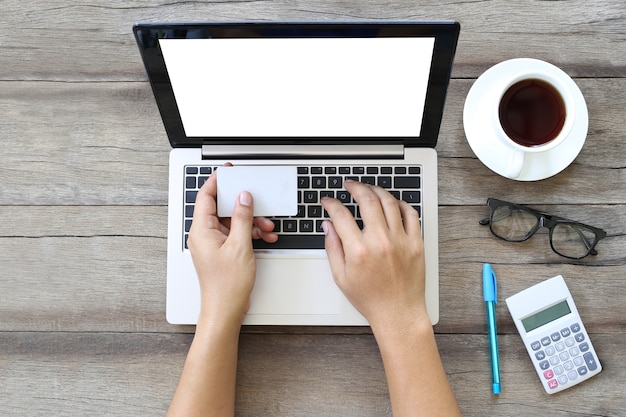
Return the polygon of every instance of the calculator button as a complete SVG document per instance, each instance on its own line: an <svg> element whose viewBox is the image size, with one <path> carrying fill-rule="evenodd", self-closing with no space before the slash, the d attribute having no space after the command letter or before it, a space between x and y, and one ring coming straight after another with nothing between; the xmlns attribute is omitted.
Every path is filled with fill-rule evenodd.
<svg viewBox="0 0 626 417"><path fill-rule="evenodd" d="M547 346L550 345L551 341L549 336L548 338L547 336L541 339L541 343L543 346Z"/></svg>
<svg viewBox="0 0 626 417"><path fill-rule="evenodd" d="M580 331L581 329L580 324L578 323L576 323L572 325L571 324L570 328L574 334Z"/></svg>
<svg viewBox="0 0 626 417"><path fill-rule="evenodd" d="M567 347L571 347L575 345L576 343L574 339L570 337L565 340L565 345L566 343Z"/></svg>
<svg viewBox="0 0 626 417"><path fill-rule="evenodd" d="M559 354L560 359L563 361L569 360L570 356L568 352L564 351Z"/></svg>
<svg viewBox="0 0 626 417"><path fill-rule="evenodd" d="M555 348L551 346L550 346L545 349L545 352L547 356L551 356L555 354Z"/></svg>
<svg viewBox="0 0 626 417"><path fill-rule="evenodd" d="M550 335L552 341L555 342L559 341L561 338L559 331L554 333Z"/></svg>
<svg viewBox="0 0 626 417"><path fill-rule="evenodd" d="M597 363L592 353L588 352L589 353L585 353L583 356L588 367L590 371L593 371L597 369Z"/></svg>
<svg viewBox="0 0 626 417"><path fill-rule="evenodd" d="M574 360L573 361L575 366L581 366L585 363L584 362L583 358L579 356L579 357L574 358Z"/></svg>
<svg viewBox="0 0 626 417"><path fill-rule="evenodd" d="M558 356L552 356L549 360L551 365L556 365L561 362Z"/></svg>
<svg viewBox="0 0 626 417"><path fill-rule="evenodd" d="M544 351L540 351L535 353L535 356L537 360L542 360L546 358Z"/></svg>
<svg viewBox="0 0 626 417"><path fill-rule="evenodd" d="M532 350L536 351L540 349L541 347L541 345L539 341L535 341L531 343L531 346Z"/></svg>
<svg viewBox="0 0 626 417"><path fill-rule="evenodd" d="M551 389L556 389L558 387L558 383L557 380L553 379L553 380L548 381L548 387Z"/></svg>
<svg viewBox="0 0 626 417"><path fill-rule="evenodd" d="M559 384L563 385L567 383L568 381L568 379L566 375L563 375L559 377L558 376L558 380Z"/></svg>
<svg viewBox="0 0 626 417"><path fill-rule="evenodd" d="M569 328L565 328L560 331L562 336L565 337L571 336L570 335L571 333Z"/></svg>
<svg viewBox="0 0 626 417"><path fill-rule="evenodd" d="M548 370L543 373L545 379L550 379L554 377L554 374L552 370Z"/></svg>
<svg viewBox="0 0 626 417"><path fill-rule="evenodd" d="M580 352L587 352L589 350L589 346L587 342L584 342L579 345Z"/></svg>
<svg viewBox="0 0 626 417"><path fill-rule="evenodd" d="M572 361L568 361L564 363L563 366L565 370L566 371L570 371L574 369L574 363L573 365Z"/></svg>
<svg viewBox="0 0 626 417"><path fill-rule="evenodd" d="M548 361L546 360L545 360L541 362L540 361L539 365L542 370L546 370L549 369L550 365Z"/></svg>
<svg viewBox="0 0 626 417"><path fill-rule="evenodd" d="M580 343L584 341L585 339L585 337L583 333L576 333L574 337L577 342Z"/></svg>
<svg viewBox="0 0 626 417"><path fill-rule="evenodd" d="M565 344L562 342L557 342L555 346L557 351L559 351L559 352L564 350L565 348Z"/></svg>
<svg viewBox="0 0 626 417"><path fill-rule="evenodd" d="M576 371L572 371L567 374L569 380L573 381L574 380L578 377L578 373Z"/></svg>
<svg viewBox="0 0 626 417"><path fill-rule="evenodd" d="M583 376L587 374L587 368L583 366L583 367L578 368L577 371L580 376Z"/></svg>
<svg viewBox="0 0 626 417"><path fill-rule="evenodd" d="M562 375L564 373L564 369L563 366L559 365L558 365L554 367L554 373L557 375Z"/></svg>
<svg viewBox="0 0 626 417"><path fill-rule="evenodd" d="M575 357L579 355L580 353L579 349L576 347L574 347L570 349L569 352L572 357Z"/></svg>

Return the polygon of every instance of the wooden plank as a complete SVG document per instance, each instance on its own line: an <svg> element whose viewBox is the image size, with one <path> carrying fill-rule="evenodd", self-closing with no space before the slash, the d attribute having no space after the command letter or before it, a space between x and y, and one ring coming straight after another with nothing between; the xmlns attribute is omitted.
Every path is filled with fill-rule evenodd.
<svg viewBox="0 0 626 417"><path fill-rule="evenodd" d="M189 327L170 326L165 321L166 207L102 207L92 206L28 207L0 206L0 218L16 220L0 222L0 295L0 331L90 331L151 332L194 331ZM448 206L440 208L440 287L441 317L436 332L485 333L480 276L483 261L492 263L500 278L500 301L525 287L558 274L565 276L588 328L595 332L618 332L624 330L623 299L613 295L623 293L623 273L626 262L626 205L560 206L537 206L537 208L606 228L610 235L598 245L599 256L572 262L551 252L546 234L539 234L525 243L508 243L492 237L487 227L478 225L478 221L488 214L488 208L479 206ZM368 333L368 328L333 328L249 327L245 332L312 333ZM501 308L498 315L500 332L514 333L515 329L506 309Z"/></svg>
<svg viewBox="0 0 626 417"><path fill-rule="evenodd" d="M0 204L19 205L130 205L167 205L167 171L169 144L147 83L84 83L0 82L0 113L7 116L0 119L0 138L3 144L0 172ZM439 154L440 204L482 204L488 195L504 197L514 195L521 201L531 203L558 203L613 204L626 202L623 156L626 152L622 112L626 105L626 95L613 93L626 90L626 79L578 79L579 84L587 100L590 114L590 128L586 143L577 159L564 172L546 180L535 182L515 182L493 173L476 158L468 144L463 129L463 104L473 80L454 80L451 85L441 133L437 148Z"/></svg>
<svg viewBox="0 0 626 417"><path fill-rule="evenodd" d="M71 333L11 333L0 333L0 340L4 353L0 359L1 414L14 416L51 415L77 416L124 415L163 415L174 391L192 335L171 334ZM237 416L260 415L283 416L306 415L344 416L391 416L385 376L375 340L372 335L292 335L244 334L240 342L237 393ZM509 415L536 417L540 406L542 411L559 417L573 415L620 415L626 402L626 385L620 374L621 365L626 359L622 334L590 334L604 368L603 372L593 379L555 396L545 394L518 335L499 336L503 390L500 396L492 396L487 339L484 335L438 335L437 342L451 383L464 416Z"/></svg>
<svg viewBox="0 0 626 417"><path fill-rule="evenodd" d="M0 66L3 70L0 80L146 80L131 28L133 23L139 21L258 20L321 20L408 19L412 20L457 19L463 24L453 76L463 78L476 77L488 67L503 60L522 56L539 58L552 62L578 77L623 77L626 72L626 48L623 37L626 21L621 0L601 1L582 1L569 4L565 13L559 2L505 1L443 3L435 0L422 1L330 2L319 0L303 2L284 0L271 2L257 1L183 2L162 3L151 1L128 1L121 5L99 0L86 4L77 4L68 0L54 2L9 0L4 9L12 11L0 17Z"/></svg>

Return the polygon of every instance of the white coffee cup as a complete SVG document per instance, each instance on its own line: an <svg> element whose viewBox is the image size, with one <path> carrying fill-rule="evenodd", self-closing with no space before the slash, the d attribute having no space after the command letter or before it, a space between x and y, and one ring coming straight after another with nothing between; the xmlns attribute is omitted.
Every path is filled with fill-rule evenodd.
<svg viewBox="0 0 626 417"><path fill-rule="evenodd" d="M501 156L508 162L505 176L514 179L520 176L525 160L529 154L546 152L560 145L571 132L575 119L574 97L570 86L563 80L569 80L568 76L558 75L564 72L550 63L528 58L520 58L504 62L510 65L514 62L519 69L507 79L500 79L492 90L496 97L493 104L491 123L497 139L503 143L506 150ZM528 71L523 70L528 66Z"/></svg>

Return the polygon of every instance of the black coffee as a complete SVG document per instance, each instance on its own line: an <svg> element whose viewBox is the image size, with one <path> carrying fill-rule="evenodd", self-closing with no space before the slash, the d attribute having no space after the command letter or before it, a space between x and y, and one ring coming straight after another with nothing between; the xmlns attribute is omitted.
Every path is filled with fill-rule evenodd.
<svg viewBox="0 0 626 417"><path fill-rule="evenodd" d="M514 84L504 93L499 106L499 118L501 125L508 137L522 146L531 147L545 144L557 137L564 125L566 113L564 100L554 86L542 80L536 79L525 79Z"/></svg>

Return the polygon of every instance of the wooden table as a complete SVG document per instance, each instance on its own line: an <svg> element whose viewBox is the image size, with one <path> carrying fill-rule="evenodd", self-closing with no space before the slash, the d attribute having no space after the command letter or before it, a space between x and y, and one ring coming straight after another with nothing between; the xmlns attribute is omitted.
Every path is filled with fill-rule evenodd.
<svg viewBox="0 0 626 417"><path fill-rule="evenodd" d="M190 2L124 1L7 1L2 3L0 22L0 416L65 415L163 415L170 402L194 329L166 324L164 312L168 158L169 147L131 31L134 21L405 19L457 19L462 27L439 143L441 320L436 327L437 339L449 378L465 416L589 416L623 416L626 412L626 316L625 311L626 273L626 8L623 0L558 2L460 1L253 1ZM584 148L572 165L553 178L531 183L514 182L492 173L475 157L465 138L462 122L463 102L474 80L491 65L514 57L534 57L554 63L574 78L587 100L590 117L589 132ZM237 392L237 414L272 416L377 416L390 414L387 387L378 350L369 328L247 327L242 330ZM500 300L538 281L560 274L565 276L605 369L599 376L571 390L552 396L545 395L504 304L498 307L503 394L492 396L480 270L483 262L491 261L500 279ZM522 244L510 244L493 238L477 221L487 215L486 200L490 196L526 204L606 229L609 236L598 245L599 256L572 262L551 253L545 234Z"/></svg>

